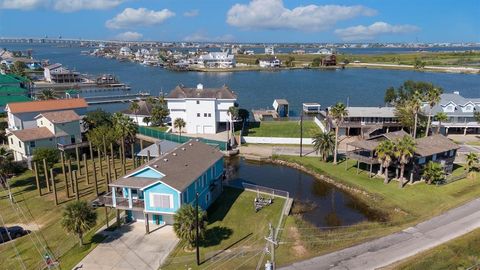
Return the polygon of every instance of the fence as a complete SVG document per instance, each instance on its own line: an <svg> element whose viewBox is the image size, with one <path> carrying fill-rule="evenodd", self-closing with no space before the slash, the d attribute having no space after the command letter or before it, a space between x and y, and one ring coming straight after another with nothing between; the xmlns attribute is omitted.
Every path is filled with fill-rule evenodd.
<svg viewBox="0 0 480 270"><path fill-rule="evenodd" d="M254 192L267 194L269 195L282 197L288 199L289 197L289 192L281 190L275 189L257 185L242 182L242 186L245 190L254 191Z"/></svg>
<svg viewBox="0 0 480 270"><path fill-rule="evenodd" d="M265 144L291 144L296 145L300 144L300 138L293 138L273 137L259 137L247 136L243 136L242 138L242 142L246 143ZM307 145L307 144L311 145L313 141L312 138L303 138L302 143Z"/></svg>
<svg viewBox="0 0 480 270"><path fill-rule="evenodd" d="M315 124L320 128L322 132L327 132L327 129L321 120L320 121L317 117L313 117L315 118L313 119Z"/></svg>
<svg viewBox="0 0 480 270"><path fill-rule="evenodd" d="M227 150L227 142L217 141L218 140L213 140L202 138L197 138L186 136L181 136L174 134L164 132L148 127L143 126L139 126L138 128L138 132L139 134L158 139L162 140L166 140L178 143L184 143L189 141L190 140L194 139L198 139L203 142L210 145L217 146L220 150L224 151Z"/></svg>

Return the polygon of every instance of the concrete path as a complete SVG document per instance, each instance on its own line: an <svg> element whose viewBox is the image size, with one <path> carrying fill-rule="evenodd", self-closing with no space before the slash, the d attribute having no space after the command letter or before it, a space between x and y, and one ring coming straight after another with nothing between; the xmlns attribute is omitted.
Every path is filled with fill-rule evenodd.
<svg viewBox="0 0 480 270"><path fill-rule="evenodd" d="M352 270L356 269L360 270L375 269L386 266L409 257L458 237L480 227L480 199L477 199L464 205L449 211L441 215L397 233L375 240L332 253L317 257L290 265L280 269L289 270L318 270L323 269Z"/></svg>
<svg viewBox="0 0 480 270"><path fill-rule="evenodd" d="M79 270L141 270L157 270L178 242L178 239L175 234L172 226L166 226L153 231L149 235L145 235L145 229L144 224L139 222L124 225L118 230L111 232L101 232L108 237L92 251L79 263L72 269Z"/></svg>

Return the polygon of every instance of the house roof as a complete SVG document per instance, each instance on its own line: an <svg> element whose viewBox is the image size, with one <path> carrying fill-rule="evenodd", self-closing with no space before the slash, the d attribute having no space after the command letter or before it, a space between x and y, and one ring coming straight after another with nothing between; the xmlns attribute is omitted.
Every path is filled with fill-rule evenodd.
<svg viewBox="0 0 480 270"><path fill-rule="evenodd" d="M166 140L162 140L149 146L145 148L140 150L137 155L140 156L146 157L148 156L148 152L146 151L150 151L150 156L153 157L158 157L160 156L158 152L158 143L160 146L161 155L162 155L170 151L178 146L179 146L179 144L171 141Z"/></svg>
<svg viewBox="0 0 480 270"><path fill-rule="evenodd" d="M277 103L277 104L282 105L287 105L289 104L287 100L285 99L275 99L274 101L278 102Z"/></svg>
<svg viewBox="0 0 480 270"><path fill-rule="evenodd" d="M0 84L11 84L15 83L28 82L28 79L24 77L19 76L12 74L0 74Z"/></svg>
<svg viewBox="0 0 480 270"><path fill-rule="evenodd" d="M30 128L21 130L14 131L10 132L20 140L24 142L43 139L52 138L56 137L55 136L47 127L38 127L34 128Z"/></svg>
<svg viewBox="0 0 480 270"><path fill-rule="evenodd" d="M393 107L349 107L347 108L348 112L348 117L376 117L391 118L395 117L395 108Z"/></svg>
<svg viewBox="0 0 480 270"><path fill-rule="evenodd" d="M139 189L146 187L155 183L159 181L159 180L155 178L139 177L132 177L124 178L122 177L110 184L110 186L119 187L127 187Z"/></svg>
<svg viewBox="0 0 480 270"><path fill-rule="evenodd" d="M15 94L24 95L26 94L28 90L27 89L15 86L5 85L0 85L0 96L2 95L6 95Z"/></svg>
<svg viewBox="0 0 480 270"><path fill-rule="evenodd" d="M63 66L61 65L63 64L57 63L53 64L43 67L45 68L43 69L55 69Z"/></svg>
<svg viewBox="0 0 480 270"><path fill-rule="evenodd" d="M458 145L446 137L439 134L430 136L416 139L416 153L421 156L429 156L435 154L461 148Z"/></svg>
<svg viewBox="0 0 480 270"><path fill-rule="evenodd" d="M42 113L35 117L36 118L43 117L53 123L65 123L82 120L81 119L81 117L76 113L72 110L66 110L62 111L58 111L46 112Z"/></svg>
<svg viewBox="0 0 480 270"><path fill-rule="evenodd" d="M126 114L130 114L134 115L134 114L138 115L147 116L151 115L151 113L153 106L144 100L141 100L137 102L139 106L139 110L136 113L129 109L122 111L122 113Z"/></svg>
<svg viewBox="0 0 480 270"><path fill-rule="evenodd" d="M197 98L205 98L228 99L237 99L237 95L225 85L220 88L205 88L201 89L195 88L187 88L182 85L178 85L165 97L168 99L174 99Z"/></svg>
<svg viewBox="0 0 480 270"><path fill-rule="evenodd" d="M422 108L423 112L427 114L434 115L439 112L444 112L444 107L448 105L449 103L453 103L456 107L454 112L445 112L447 115L464 116L472 116L474 112L463 112L461 108L456 106L463 106L469 103L474 103L476 110L480 110L480 98L466 98L462 96L457 92L455 93L447 93L441 94L440 98L440 102L436 105L430 110L430 107L427 105Z"/></svg>
<svg viewBox="0 0 480 270"><path fill-rule="evenodd" d="M66 110L71 109L84 108L88 107L88 105L85 100L86 99L80 98L76 98L72 99L64 99L46 100L42 100L26 102L22 102L7 104L8 109L12 113L40 112L52 111L59 110Z"/></svg>
<svg viewBox="0 0 480 270"><path fill-rule="evenodd" d="M0 95L0 106L3 107L6 105L10 103L21 102L31 101L31 98L28 97L23 95L14 95L4 96Z"/></svg>

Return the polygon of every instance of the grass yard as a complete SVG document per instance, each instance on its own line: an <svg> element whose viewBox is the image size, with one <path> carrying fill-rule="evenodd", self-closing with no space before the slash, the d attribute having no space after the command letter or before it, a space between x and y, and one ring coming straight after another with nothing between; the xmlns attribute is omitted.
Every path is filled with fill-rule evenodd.
<svg viewBox="0 0 480 270"><path fill-rule="evenodd" d="M167 126L163 126L159 127L148 127L150 128L158 131L165 132L167 131L169 127Z"/></svg>
<svg viewBox="0 0 480 270"><path fill-rule="evenodd" d="M249 125L247 134L244 136L261 137L275 137L300 138L300 121L265 121L261 122L251 122ZM312 138L316 133L320 132L320 128L312 121L303 121L303 134L304 138Z"/></svg>
<svg viewBox="0 0 480 270"><path fill-rule="evenodd" d="M256 194L253 192L240 190L233 188L225 187L224 192L211 207L208 211L208 225L206 235L206 240L201 243L200 251L202 264L198 267L196 264L195 252L189 252L184 249L186 243L180 242L161 269L255 269L266 242L264 238L268 233L268 225L270 221L274 227L276 226L280 217L284 202L282 198L276 198L273 204L264 208L255 214L253 203Z"/></svg>
<svg viewBox="0 0 480 270"><path fill-rule="evenodd" d="M5 191L0 191L0 214L6 224L11 225L37 224L40 228L37 232L39 241L31 234L6 243L0 246L0 269L23 269L16 256L13 244L14 242L27 269L41 269L45 252L45 248L49 249L60 262L60 269L71 269L99 243L103 240L101 236L94 233L105 224L105 213L103 207L97 210L98 217L97 226L84 236L85 245L79 248L77 237L66 233L60 224L63 207L69 202L75 200L74 196L67 197L60 165L56 164L55 168L57 191L60 205L55 206L53 192L48 193L42 173L40 177L43 196L39 197L35 182L35 177L33 171L27 171L9 181L14 197L25 216L18 215L22 212L12 209ZM93 165L89 161L89 173L91 184L87 185L85 176L78 176L81 199L90 201L96 197L93 185ZM106 187L105 178L98 176L100 192L105 191ZM121 169L120 161L116 160L117 175L121 175ZM127 169L132 169L132 162L127 157ZM107 163L103 159L103 170L107 170ZM99 167L97 161L97 173L99 173Z"/></svg>

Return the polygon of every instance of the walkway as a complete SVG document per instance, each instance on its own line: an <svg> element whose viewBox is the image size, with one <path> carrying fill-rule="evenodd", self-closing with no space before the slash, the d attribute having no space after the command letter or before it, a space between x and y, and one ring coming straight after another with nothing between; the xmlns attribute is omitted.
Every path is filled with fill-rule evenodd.
<svg viewBox="0 0 480 270"><path fill-rule="evenodd" d="M289 270L313 270L326 269L349 270L359 269L358 270L374 269L386 266L409 257L458 237L480 227L480 198L468 203L427 221L394 234L342 250L293 264L280 269Z"/></svg>

